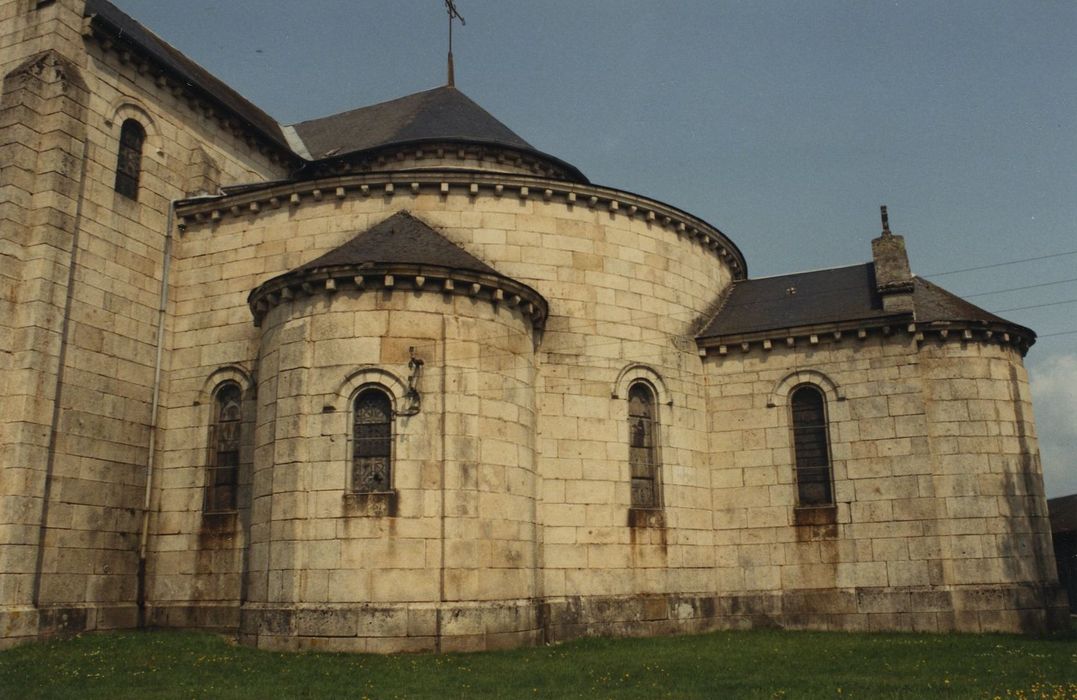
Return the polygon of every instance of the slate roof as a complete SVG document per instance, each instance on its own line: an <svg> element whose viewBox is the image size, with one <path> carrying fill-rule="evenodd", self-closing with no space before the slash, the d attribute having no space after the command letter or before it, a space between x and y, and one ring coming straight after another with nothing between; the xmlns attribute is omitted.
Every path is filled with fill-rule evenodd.
<svg viewBox="0 0 1077 700"><path fill-rule="evenodd" d="M309 156L313 161L395 145L439 141L449 141L496 146L520 150L559 166L572 179L587 183L587 179L575 166L537 150L484 109L453 86L444 86L388 101L301 123L285 128L265 112L107 0L86 0L84 13L96 29L106 34L116 43L130 46L211 102L240 119L253 131L298 160ZM307 152L298 154L289 138L297 135Z"/></svg>
<svg viewBox="0 0 1077 700"><path fill-rule="evenodd" d="M442 235L406 211L397 213L331 251L293 270L299 272L320 268L348 265L375 264L395 264L428 265L467 270L501 276L496 270L448 240Z"/></svg>
<svg viewBox="0 0 1077 700"><path fill-rule="evenodd" d="M1047 503L1052 533L1077 532L1077 494L1063 497L1048 499Z"/></svg>
<svg viewBox="0 0 1077 700"><path fill-rule="evenodd" d="M534 150L529 144L455 87L444 86L392 100L297 124L293 126L315 160L331 154L343 154L398 143L442 139L464 140Z"/></svg>
<svg viewBox="0 0 1077 700"><path fill-rule="evenodd" d="M230 87L146 28L107 0L86 0L84 13L97 25L106 29L119 40L131 43L167 70L241 118L276 145L287 151L292 152L279 124L270 116Z"/></svg>
<svg viewBox="0 0 1077 700"><path fill-rule="evenodd" d="M701 339L845 322L907 318L908 314L885 313L876 285L873 262L858 265L735 282L716 315L699 335ZM986 325L1005 325L1018 328L1034 338L1032 332L975 306L925 279L916 277L914 281L913 301L915 321L919 323L944 322L971 322Z"/></svg>

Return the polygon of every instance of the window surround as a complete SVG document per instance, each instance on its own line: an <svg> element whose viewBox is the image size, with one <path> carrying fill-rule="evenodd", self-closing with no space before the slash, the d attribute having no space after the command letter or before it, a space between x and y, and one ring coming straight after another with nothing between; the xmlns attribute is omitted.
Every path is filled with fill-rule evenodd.
<svg viewBox="0 0 1077 700"><path fill-rule="evenodd" d="M212 393L211 414L203 496L203 514L209 516L235 513L238 509L239 472L242 462L244 427L243 405L245 398L242 385L233 379L226 379L218 384ZM236 395L228 398L229 403L235 402L235 417L228 417L224 414L228 408L223 399L227 391ZM224 494L218 491L221 487L230 487L230 494L226 489ZM222 455L231 463L222 465Z"/></svg>
<svg viewBox="0 0 1077 700"><path fill-rule="evenodd" d="M329 430L327 434L337 434L343 428L345 435L344 467L346 471L343 481L344 514L348 516L365 517L392 517L396 515L398 494L395 488L395 473L399 460L399 438L410 417L398 413L408 390L408 385L393 373L378 366L362 366L350 372L331 393L325 396L322 410L330 424L339 427ZM357 400L362 393L372 389L383 392L389 401L391 434L390 463L390 484L387 491L359 491L354 486L355 420L354 412ZM332 417L339 413L346 414L338 418ZM338 413L338 406L346 409Z"/></svg>
<svg viewBox="0 0 1077 700"><path fill-rule="evenodd" d="M351 464L349 490L354 493L385 493L393 491L394 463L396 457L394 419L395 414L393 398L384 387L376 384L367 384L357 391L351 403ZM382 488L368 488L360 482L360 471L369 472L368 477L374 479L380 474L385 481ZM360 407L364 402L369 403L371 417L379 420L364 420L360 415ZM366 426L371 434L365 436L361 432L361 426ZM388 436L381 434L383 429L387 430Z"/></svg>
<svg viewBox="0 0 1077 700"><path fill-rule="evenodd" d="M656 370L644 364L632 363L621 370L612 386L611 398L624 401L624 431L622 441L625 445L629 471L627 475L631 494L631 446L632 438L630 425L629 404L634 387L638 385L646 388L654 402L651 426L654 501L652 505L633 505L630 494L628 514L628 526L639 528L665 528L662 456L663 422L668 419L668 411L661 410L661 406L672 407L673 401L662 377Z"/></svg>
<svg viewBox="0 0 1077 700"><path fill-rule="evenodd" d="M138 201L140 190L142 186L143 162L147 135L144 127L137 119L129 118L122 123L117 148L117 164L115 170L115 179L114 190L123 197L133 201Z"/></svg>
<svg viewBox="0 0 1077 700"><path fill-rule="evenodd" d="M252 436L247 403L255 397L255 386L252 374L240 365L225 365L215 370L206 377L192 405L196 407L206 406L199 422L206 427L207 443L203 468L202 501L203 518L213 521L219 521L222 528L238 511L240 504L239 491L242 484L241 476L245 467L249 467L249 445L243 444ZM217 452L216 432L218 419L217 397L221 389L228 385L238 386L240 393L240 427L239 461L236 470L236 507L227 511L207 511L207 499L210 486L209 477L216 464Z"/></svg>
<svg viewBox="0 0 1077 700"><path fill-rule="evenodd" d="M826 393L817 385L810 383L802 383L793 387L789 394L789 423L793 454L794 480L797 487L797 503L799 508L827 508L835 506L833 476L833 462L830 441L830 421L827 409ZM809 416L815 422L805 423L803 418L797 419L797 403L801 404L802 411L819 411ZM820 496L804 499L811 483L821 486ZM824 472L824 478L809 480L804 478L809 470ZM822 455L813 457L814 452ZM798 395L804 399L798 402ZM821 460L824 464L816 464Z"/></svg>
<svg viewBox="0 0 1077 700"><path fill-rule="evenodd" d="M835 418L834 413L839 412L839 404L847 399L844 388L823 372L811 369L799 369L789 373L775 383L768 397L767 406L771 408L785 407L786 415L783 422L788 428L790 440L789 451L791 486L794 490L793 525L804 529L806 539L813 540L837 538L837 488L832 446L833 438L830 427ZM805 385L813 385L823 395L827 430L827 443L832 503L825 505L799 505L799 488L797 480L795 446L793 442L793 427L791 398L795 389Z"/></svg>

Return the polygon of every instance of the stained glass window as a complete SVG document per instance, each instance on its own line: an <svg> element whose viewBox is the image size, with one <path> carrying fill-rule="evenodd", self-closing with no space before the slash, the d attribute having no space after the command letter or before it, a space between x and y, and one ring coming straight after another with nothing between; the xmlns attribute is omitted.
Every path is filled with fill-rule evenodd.
<svg viewBox="0 0 1077 700"><path fill-rule="evenodd" d="M241 389L237 384L230 382L223 385L216 391L214 405L215 411L211 450L211 461L208 471L205 496L205 512L210 513L232 512L237 508L237 490L240 453L242 413L241 408L242 398Z"/></svg>
<svg viewBox="0 0 1077 700"><path fill-rule="evenodd" d="M828 432L824 396L820 390L812 386L801 386L794 391L791 399L793 432L799 505L805 506L828 505L833 504L831 469L829 457Z"/></svg>
<svg viewBox="0 0 1077 700"><path fill-rule="evenodd" d="M659 506L657 480L657 453L654 393L646 384L636 383L629 388L629 406L628 414L629 426L629 460L631 475L631 498L633 507L654 508Z"/></svg>
<svg viewBox="0 0 1077 700"><path fill-rule="evenodd" d="M384 391L377 389L366 389L356 397L354 409L353 456L353 490L357 492L385 492L391 490L392 430L392 408L390 399Z"/></svg>
<svg viewBox="0 0 1077 700"><path fill-rule="evenodd" d="M122 195L133 200L137 200L138 196L143 146L145 138L145 132L142 126L136 121L128 118L122 125L120 139L118 160L116 169L115 190Z"/></svg>

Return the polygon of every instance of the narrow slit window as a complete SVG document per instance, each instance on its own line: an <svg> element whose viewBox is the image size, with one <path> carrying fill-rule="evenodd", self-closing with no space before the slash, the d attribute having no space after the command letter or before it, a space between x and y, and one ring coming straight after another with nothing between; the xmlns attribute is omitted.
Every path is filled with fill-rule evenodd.
<svg viewBox="0 0 1077 700"><path fill-rule="evenodd" d="M210 513L233 512L237 506L238 473L240 460L242 409L242 391L236 383L227 383L220 387L215 394L215 417L205 498L205 512Z"/></svg>
<svg viewBox="0 0 1077 700"><path fill-rule="evenodd" d="M378 389L366 389L356 397L354 408L353 467L352 482L354 491L360 493L373 493L390 491L392 487L391 475L392 459L392 406L388 394Z"/></svg>
<svg viewBox="0 0 1077 700"><path fill-rule="evenodd" d="M633 507L648 508L658 508L656 423L655 418L655 399L652 390L644 383L636 383L629 388L629 409L628 413L629 427L629 458L631 482L631 502Z"/></svg>
<svg viewBox="0 0 1077 700"><path fill-rule="evenodd" d="M798 493L798 501L801 506L833 505L832 478L829 451L825 398L820 390L812 386L802 386L794 391L791 398L793 432Z"/></svg>
<svg viewBox="0 0 1077 700"><path fill-rule="evenodd" d="M142 162L142 154L145 137L145 132L142 126L136 121L128 118L123 124L121 128L118 159L116 170L115 190L123 196L136 201L138 196Z"/></svg>

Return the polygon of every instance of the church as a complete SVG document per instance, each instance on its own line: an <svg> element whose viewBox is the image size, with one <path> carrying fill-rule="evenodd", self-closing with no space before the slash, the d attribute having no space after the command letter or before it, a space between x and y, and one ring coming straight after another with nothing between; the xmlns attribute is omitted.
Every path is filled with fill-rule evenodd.
<svg viewBox="0 0 1077 700"><path fill-rule="evenodd" d="M291 126L278 122L106 0L0 0L0 647L59 634L138 627L215 629L265 649L375 652L492 650L594 635L660 635L732 628L1040 633L1066 624L1066 607L1057 584L1024 356L1036 339L1032 331L978 308L911 272L903 238L882 218L881 232L864 232L863 264L756 279L731 236L706 221L655 199L593 183L574 164L538 150L451 84Z"/></svg>

